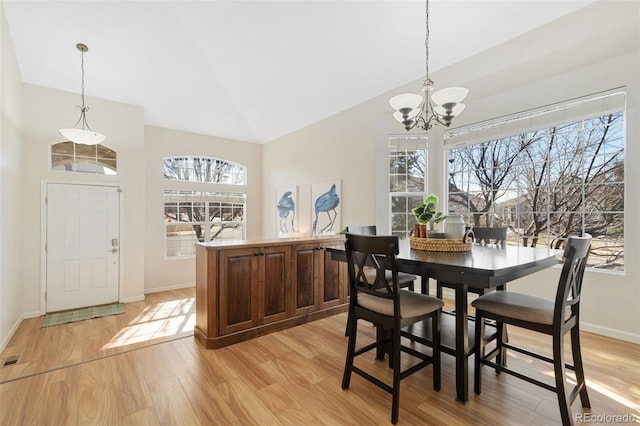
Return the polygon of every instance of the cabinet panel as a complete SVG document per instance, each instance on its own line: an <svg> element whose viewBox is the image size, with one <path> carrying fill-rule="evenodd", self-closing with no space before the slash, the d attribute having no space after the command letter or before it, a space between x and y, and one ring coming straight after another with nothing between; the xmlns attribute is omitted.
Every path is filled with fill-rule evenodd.
<svg viewBox="0 0 640 426"><path fill-rule="evenodd" d="M266 323L283 319L288 316L290 309L290 291L288 286L289 282L288 274L289 252L288 247L276 247L272 248L264 248L260 250L261 256L261 270L259 311L259 316L261 323Z"/></svg>
<svg viewBox="0 0 640 426"><path fill-rule="evenodd" d="M257 291L259 282L258 265L258 257L253 249L240 249L220 251L220 318L220 334L230 333L252 327L258 324Z"/></svg>
<svg viewBox="0 0 640 426"><path fill-rule="evenodd" d="M322 277L318 280L321 284L320 291L320 308L325 308L338 305L345 302L344 287L346 281L345 270L341 266L341 262L331 260L331 255L325 251L323 249L320 254L322 258L320 264L322 267Z"/></svg>
<svg viewBox="0 0 640 426"><path fill-rule="evenodd" d="M318 288L317 284L318 276L317 266L318 252L318 244L307 244L305 245L294 246L294 275L293 279L294 297L295 302L294 306L296 315L302 314L316 309L318 305Z"/></svg>

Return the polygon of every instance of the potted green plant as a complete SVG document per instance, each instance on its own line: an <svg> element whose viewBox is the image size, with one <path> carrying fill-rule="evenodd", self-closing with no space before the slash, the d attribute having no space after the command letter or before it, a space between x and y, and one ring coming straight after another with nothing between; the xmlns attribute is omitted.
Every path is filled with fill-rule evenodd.
<svg viewBox="0 0 640 426"><path fill-rule="evenodd" d="M437 211L437 206L439 202L439 198L433 193L426 197L423 203L413 209L412 211L419 225L423 225L423 230L428 223L429 233L433 233L437 224L444 220L445 217L442 211ZM421 230L417 236L414 228L414 236L426 237L427 232Z"/></svg>

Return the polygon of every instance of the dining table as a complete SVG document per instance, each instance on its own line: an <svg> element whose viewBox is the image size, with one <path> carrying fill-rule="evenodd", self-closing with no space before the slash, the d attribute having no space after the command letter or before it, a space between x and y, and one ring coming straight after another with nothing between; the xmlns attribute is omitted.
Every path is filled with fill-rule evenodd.
<svg viewBox="0 0 640 426"><path fill-rule="evenodd" d="M428 280L432 279L446 287L454 288L455 308L453 315L443 315L440 351L455 356L456 390L456 399L465 403L468 399L468 357L474 350L473 332L468 331L473 328L473 318L469 318L467 297L470 289L477 294L497 289L504 289L509 282L559 264L562 251L548 248L537 248L507 245L503 246L473 244L470 250L451 252L418 250L411 247L408 239L400 239L397 258L398 270L422 277L422 293L428 293ZM346 262L346 254L344 246L328 246L324 249L330 253L333 260ZM421 328L426 334L431 327L425 326Z"/></svg>

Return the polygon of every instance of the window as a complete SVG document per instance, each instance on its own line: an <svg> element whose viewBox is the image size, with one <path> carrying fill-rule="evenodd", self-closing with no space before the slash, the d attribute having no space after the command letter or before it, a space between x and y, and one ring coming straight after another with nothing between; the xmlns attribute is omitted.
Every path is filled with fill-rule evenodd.
<svg viewBox="0 0 640 426"><path fill-rule="evenodd" d="M244 238L245 211L245 193L182 191L165 190L164 196L165 246L166 258L195 256L195 242L207 242L215 240L240 240Z"/></svg>
<svg viewBox="0 0 640 426"><path fill-rule="evenodd" d="M610 270L624 270L624 115L622 107L604 114L567 122L560 125L542 127L469 145L448 148L448 212L462 213L475 226L507 226L509 243L527 246L545 245L554 248L561 248L569 236L585 232L594 236L588 266ZM492 127L486 133L494 135Z"/></svg>
<svg viewBox="0 0 640 426"><path fill-rule="evenodd" d="M60 170L74 172L101 174L116 175L117 171L117 157L116 152L103 145L89 145L77 144L70 141L66 141L51 145L50 150L50 166L51 170Z"/></svg>
<svg viewBox="0 0 640 426"><path fill-rule="evenodd" d="M164 159L164 179L171 180L208 183L213 183L242 185L246 184L246 169L244 166L216 158L204 157L172 157Z"/></svg>
<svg viewBox="0 0 640 426"><path fill-rule="evenodd" d="M389 167L390 227L392 234L404 238L408 237L416 221L411 209L422 203L426 195L426 171L427 143L426 136L410 137L391 137L389 141Z"/></svg>

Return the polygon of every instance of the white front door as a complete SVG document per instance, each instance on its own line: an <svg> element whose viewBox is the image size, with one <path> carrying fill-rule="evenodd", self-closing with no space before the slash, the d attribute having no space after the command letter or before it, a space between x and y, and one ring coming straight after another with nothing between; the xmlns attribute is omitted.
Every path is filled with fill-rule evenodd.
<svg viewBox="0 0 640 426"><path fill-rule="evenodd" d="M46 280L46 311L50 312L104 304L118 301L119 285L119 187L48 183L46 205L47 205Z"/></svg>

